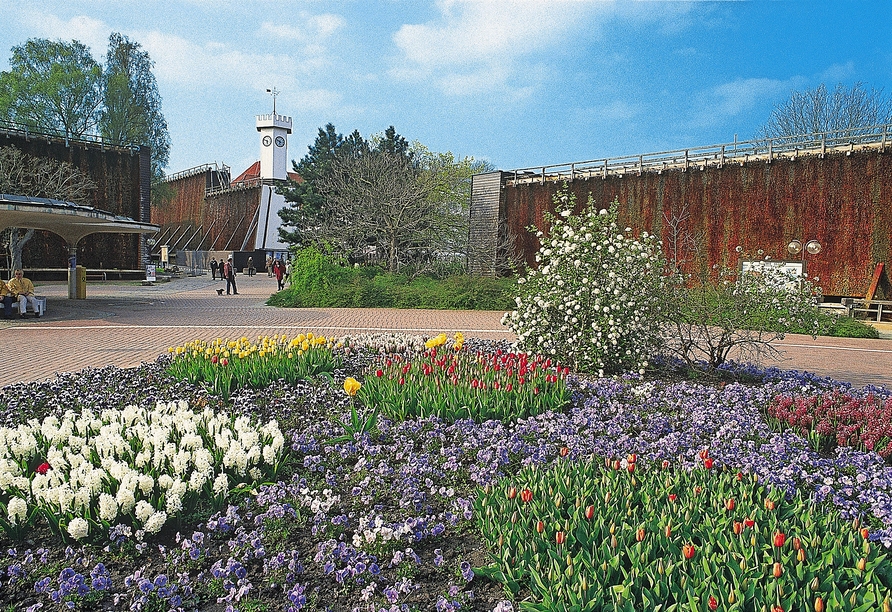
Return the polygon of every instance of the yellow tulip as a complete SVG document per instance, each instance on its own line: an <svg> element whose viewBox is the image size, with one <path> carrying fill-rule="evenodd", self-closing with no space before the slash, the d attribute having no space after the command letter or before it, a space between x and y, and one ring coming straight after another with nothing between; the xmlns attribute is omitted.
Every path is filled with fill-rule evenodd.
<svg viewBox="0 0 892 612"><path fill-rule="evenodd" d="M354 397L361 386L361 383L360 383L352 377L347 377L344 382L344 389L347 394Z"/></svg>

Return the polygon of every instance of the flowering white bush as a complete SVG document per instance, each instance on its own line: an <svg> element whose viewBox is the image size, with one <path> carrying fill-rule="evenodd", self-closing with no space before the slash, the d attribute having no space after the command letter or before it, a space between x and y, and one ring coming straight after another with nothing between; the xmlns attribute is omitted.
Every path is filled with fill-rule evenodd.
<svg viewBox="0 0 892 612"><path fill-rule="evenodd" d="M516 334L518 343L524 350L549 354L578 371L604 373L628 370L643 371L658 342L658 329L661 299L663 294L663 265L661 249L655 237L644 231L636 240L630 228L620 229L617 222L617 202L608 210L594 210L591 199L580 215L572 215L576 202L575 197L564 189L555 195L556 214L545 214L550 227L548 234L536 231L541 245L536 257L538 267L519 280L519 294L515 299L518 307L504 316L502 322Z"/></svg>
<svg viewBox="0 0 892 612"><path fill-rule="evenodd" d="M39 513L46 517L58 532L79 540L94 533L106 533L115 522L131 524L148 534L160 532L169 518L196 504L201 497L220 503L229 495L231 481L238 486L251 486L267 477L274 476L284 455L284 437L275 421L260 426L246 417L231 419L207 409L199 413L189 410L185 401L158 404L152 409L129 406L122 410L107 410L98 415L89 410L65 413L61 419L51 415L40 422L34 419L14 429L0 427L0 528L12 533Z"/></svg>

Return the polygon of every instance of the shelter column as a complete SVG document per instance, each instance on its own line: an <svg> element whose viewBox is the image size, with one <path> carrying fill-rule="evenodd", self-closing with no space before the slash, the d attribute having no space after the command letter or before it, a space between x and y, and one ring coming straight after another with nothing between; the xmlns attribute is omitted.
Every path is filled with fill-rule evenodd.
<svg viewBox="0 0 892 612"><path fill-rule="evenodd" d="M68 242L69 255L68 260L68 299L77 299L77 281L76 268L77 254L77 241L73 242Z"/></svg>

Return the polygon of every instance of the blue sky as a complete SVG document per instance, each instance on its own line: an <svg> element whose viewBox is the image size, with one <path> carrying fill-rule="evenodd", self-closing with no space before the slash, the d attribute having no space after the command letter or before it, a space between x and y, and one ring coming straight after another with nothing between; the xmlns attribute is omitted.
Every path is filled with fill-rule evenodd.
<svg viewBox="0 0 892 612"><path fill-rule="evenodd" d="M9 48L34 37L82 41L101 62L110 32L120 32L143 45L152 57L172 141L169 173L211 162L227 163L236 174L260 157L254 116L272 110L267 88L278 88L277 111L294 117L288 157L302 158L321 126L331 121L342 134L357 129L366 137L393 125L406 139L419 141L431 150L484 159L503 169L660 151L751 138L775 105L787 100L792 90L859 81L892 95L892 2L885 0L837 0L726 2L534 0L239 0L0 0L0 70L8 69Z"/></svg>

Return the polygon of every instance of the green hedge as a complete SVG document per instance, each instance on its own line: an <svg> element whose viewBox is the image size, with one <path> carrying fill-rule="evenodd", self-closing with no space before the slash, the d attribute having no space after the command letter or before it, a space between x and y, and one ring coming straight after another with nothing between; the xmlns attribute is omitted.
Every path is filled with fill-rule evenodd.
<svg viewBox="0 0 892 612"><path fill-rule="evenodd" d="M313 246L300 250L295 259L289 287L271 297L267 303L276 306L309 308L320 307L456 309L454 310L509 310L512 306L516 282L515 278L485 278L461 274L438 278L431 276L410 277L406 275L386 273L380 266L350 267L338 264Z"/></svg>

